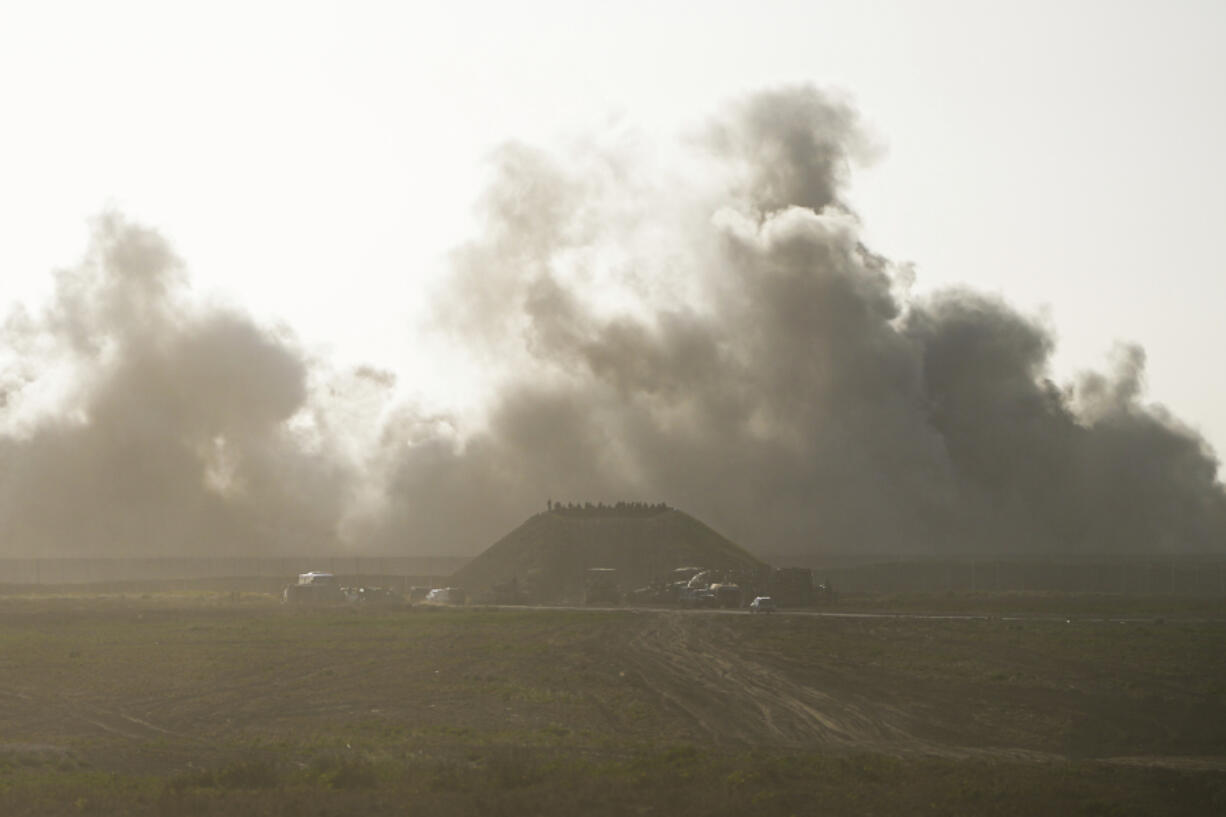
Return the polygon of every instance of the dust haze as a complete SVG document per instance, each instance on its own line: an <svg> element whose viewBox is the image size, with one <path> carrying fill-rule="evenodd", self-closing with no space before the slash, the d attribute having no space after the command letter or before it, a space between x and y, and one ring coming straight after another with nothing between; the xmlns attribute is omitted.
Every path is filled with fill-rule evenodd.
<svg viewBox="0 0 1226 817"><path fill-rule="evenodd" d="M56 273L55 295L43 310L7 316L0 356L0 555L120 555L317 552L475 553L552 500L667 500L758 553L1209 552L1226 544L1226 502L1214 454L1202 437L1144 394L1144 350L1120 344L1106 370L1056 384L1048 371L1056 339L1045 323L969 286L915 298L911 271L864 246L859 218L842 199L851 171L878 152L848 101L810 86L772 89L737 101L684 135L680 161L668 161L631 131L614 130L555 152L509 143L495 154L477 236L450 254L448 273L435 292L434 331L482 374L488 399L481 417L441 414L395 398L395 376L372 365L342 372L307 354L288 328L261 325L239 308L199 297L166 239L111 213L98 219L91 250L77 267Z"/></svg>

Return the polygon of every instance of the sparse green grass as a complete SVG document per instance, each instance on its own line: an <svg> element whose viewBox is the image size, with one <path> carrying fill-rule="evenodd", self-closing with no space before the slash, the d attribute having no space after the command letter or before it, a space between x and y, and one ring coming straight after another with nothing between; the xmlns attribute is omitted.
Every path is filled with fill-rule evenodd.
<svg viewBox="0 0 1226 817"><path fill-rule="evenodd" d="M1215 597L1043 592L951 592L840 593L834 602L817 609L834 611L951 614L1010 616L1149 618L1226 618L1226 597Z"/></svg>
<svg viewBox="0 0 1226 817"><path fill-rule="evenodd" d="M0 805L7 815L123 814L127 815L400 814L421 811L435 815L489 814L614 815L643 812L685 815L870 814L942 815L957 814L1024 815L1215 815L1226 809L1226 774L1125 768L1086 763L1038 764L896 758L878 755L831 755L766 751L724 755L687 744L640 750L622 759L602 760L526 753L515 747L491 747L463 758L417 759L399 763L323 758L303 768L286 768L259 762L236 762L213 771L190 772L166 778L88 773L66 774L40 773L7 780L0 790Z"/></svg>
<svg viewBox="0 0 1226 817"><path fill-rule="evenodd" d="M1226 755L1226 626L1166 618L1164 622L938 621L701 615L685 618L695 639L713 642L800 682L836 692L851 690L924 715L951 745L1018 746L1082 759L1040 762L821 751L809 747L713 741L633 669L633 636L655 613L494 610L286 610L270 600L180 595L164 597L0 599L0 745L0 804L3 815L477 814L930 815L942 814L1203 815L1226 813L1226 772L1122 766L1093 759L1115 755Z"/></svg>

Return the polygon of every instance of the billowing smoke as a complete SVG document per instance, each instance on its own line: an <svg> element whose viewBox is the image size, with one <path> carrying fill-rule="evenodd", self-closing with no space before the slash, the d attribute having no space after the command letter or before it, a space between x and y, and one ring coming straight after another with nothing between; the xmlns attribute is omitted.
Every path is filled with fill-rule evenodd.
<svg viewBox="0 0 1226 817"><path fill-rule="evenodd" d="M0 542L9 554L238 554L256 552L316 552L333 545L352 476L314 434L305 409L308 399L308 363L291 339L256 325L240 312L191 300L181 264L160 236L110 215L99 219L89 255L79 267L58 273L54 300L42 315L13 314L4 328L8 361L3 434L0 438Z"/></svg>
<svg viewBox="0 0 1226 817"><path fill-rule="evenodd" d="M840 198L853 164L873 152L851 106L809 86L768 91L735 104L688 141L682 162L654 164L635 137L611 137L556 155L513 144L497 152L479 237L457 249L437 300L436 325L488 380L489 401L479 423L403 405L362 409L363 422L379 417L379 432L365 447L344 444L346 414L315 385L326 378L356 405L388 400L391 376L374 369L328 376L287 338L227 309L202 307L184 299L179 265L157 236L107 220L85 265L61 276L55 304L42 316L9 319L0 458L0 537L13 548L66 551L187 550L226 546L300 551L332 546L407 553L474 553L551 499L565 501L667 500L759 552L1210 551L1226 545L1226 502L1214 455L1200 436L1143 398L1144 353L1121 346L1110 374L1087 373L1064 387L1050 381L1053 336L1045 326L998 299L960 288L917 299L908 295L910 272L864 247L857 217ZM66 372L61 384L41 370L44 357Z"/></svg>
<svg viewBox="0 0 1226 817"><path fill-rule="evenodd" d="M482 237L457 251L441 319L459 342L501 362L510 373L495 392L487 427L456 445L435 436L400 449L387 465L392 504L382 536L486 543L545 499L665 498L759 551L1204 551L1226 545L1226 499L1207 443L1160 408L1141 403L1142 352L1122 349L1117 371L1061 388L1048 379L1053 340L1048 328L993 298L959 289L916 300L905 297L910 274L864 247L857 218L839 198L853 161L872 153L851 106L809 87L768 91L734 105L691 143L696 171L661 173L634 159L633 145L591 146L558 158L512 144L499 155Z"/></svg>

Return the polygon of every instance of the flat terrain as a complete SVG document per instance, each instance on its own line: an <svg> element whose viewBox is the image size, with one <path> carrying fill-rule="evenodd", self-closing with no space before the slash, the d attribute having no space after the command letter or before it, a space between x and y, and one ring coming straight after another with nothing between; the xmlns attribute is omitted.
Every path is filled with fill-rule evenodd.
<svg viewBox="0 0 1226 817"><path fill-rule="evenodd" d="M1036 617L771 616L662 610L436 609L413 608L290 610L266 596L204 593L118 597L78 596L0 598L0 814L831 814L1226 814L1226 624L1193 608L1154 618L1155 601L1113 602L1113 614L1139 613L1125 621L1071 604L1086 615L1061 619L1057 602L1040 601ZM969 599L955 614L995 609L1000 600Z"/></svg>

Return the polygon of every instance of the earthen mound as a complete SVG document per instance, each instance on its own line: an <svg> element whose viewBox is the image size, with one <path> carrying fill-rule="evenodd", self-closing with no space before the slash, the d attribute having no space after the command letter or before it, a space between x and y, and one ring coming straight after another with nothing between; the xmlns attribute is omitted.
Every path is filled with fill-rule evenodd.
<svg viewBox="0 0 1226 817"><path fill-rule="evenodd" d="M592 568L615 568L618 583L623 591L645 584L679 567L690 566L755 573L768 567L761 560L690 515L665 505L638 505L558 507L529 518L455 574L453 582L477 594L512 583L534 600L550 601L581 599L586 572Z"/></svg>

